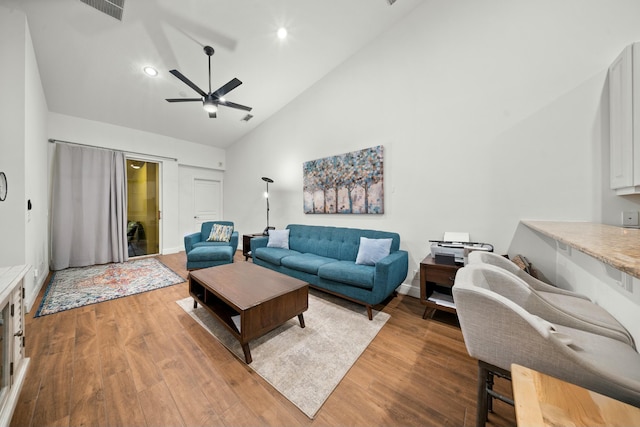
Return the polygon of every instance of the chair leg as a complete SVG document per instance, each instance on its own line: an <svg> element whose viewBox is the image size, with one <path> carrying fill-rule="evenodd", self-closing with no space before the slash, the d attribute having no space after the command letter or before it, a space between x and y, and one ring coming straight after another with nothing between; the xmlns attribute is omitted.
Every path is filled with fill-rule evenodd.
<svg viewBox="0 0 640 427"><path fill-rule="evenodd" d="M488 414L489 412L493 412L493 397L491 391L493 391L494 379L494 374L492 371L488 371L487 379L486 383L487 395L488 396L487 401L487 420L488 418Z"/></svg>
<svg viewBox="0 0 640 427"><path fill-rule="evenodd" d="M484 427L488 418L488 404L489 396L487 392L487 383L489 375L488 367L483 361L478 361L478 372L477 395L476 427Z"/></svg>
<svg viewBox="0 0 640 427"><path fill-rule="evenodd" d="M476 427L484 427L488 419L489 411L493 411L493 399L498 399L513 406L515 402L507 397L493 391L494 377L496 375L511 381L511 377L510 372L498 367L479 360L478 363L478 374L477 397L478 401L477 406Z"/></svg>

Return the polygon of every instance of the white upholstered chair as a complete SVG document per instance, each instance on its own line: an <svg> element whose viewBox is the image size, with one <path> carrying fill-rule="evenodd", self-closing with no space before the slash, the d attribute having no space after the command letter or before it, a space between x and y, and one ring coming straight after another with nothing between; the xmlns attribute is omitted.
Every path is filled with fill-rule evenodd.
<svg viewBox="0 0 640 427"><path fill-rule="evenodd" d="M621 340L571 327L552 323L529 311L535 309L538 305L527 303L526 292L522 292L522 281L515 275L497 267L484 264L470 264L457 271L453 294L466 347L470 355L479 360L477 426L483 426L486 422L491 399L495 397L490 384L494 373L501 373L508 376L511 364L516 363L536 370L636 406L640 406L640 355L627 343Z"/></svg>
<svg viewBox="0 0 640 427"><path fill-rule="evenodd" d="M610 313L590 300L586 296L559 288L541 281L528 274L514 263L506 258L494 253L476 251L469 254L468 263L473 264L481 263L488 264L501 268L515 275L524 281L542 299L552 306L575 318L604 329L608 329L619 335L625 336L635 349L635 345L631 335L624 326L617 321ZM556 320L544 317L549 321L556 322ZM605 332L605 336L610 335Z"/></svg>

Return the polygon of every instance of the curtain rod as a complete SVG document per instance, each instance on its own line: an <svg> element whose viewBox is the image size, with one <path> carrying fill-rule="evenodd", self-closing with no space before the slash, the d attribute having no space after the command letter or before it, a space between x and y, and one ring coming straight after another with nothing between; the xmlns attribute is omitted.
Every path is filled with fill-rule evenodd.
<svg viewBox="0 0 640 427"><path fill-rule="evenodd" d="M48 141L50 143L56 143L56 142L69 144L101 149L114 150L110 148L99 146L68 141L49 138ZM143 156L154 157L160 159L172 160L177 162L179 160L176 158L168 157L155 155L151 155L144 153L128 151L122 151L128 154L140 155Z"/></svg>

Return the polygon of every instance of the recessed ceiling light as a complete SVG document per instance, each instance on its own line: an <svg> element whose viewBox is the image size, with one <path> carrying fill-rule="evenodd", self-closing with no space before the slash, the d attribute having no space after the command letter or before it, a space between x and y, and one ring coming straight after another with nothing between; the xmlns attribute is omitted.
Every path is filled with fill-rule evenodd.
<svg viewBox="0 0 640 427"><path fill-rule="evenodd" d="M227 102L225 101L227 100L223 97L219 97L219 101L223 103Z"/></svg>
<svg viewBox="0 0 640 427"><path fill-rule="evenodd" d="M149 66L145 67L144 67L143 71L148 75L152 77L154 77L158 75L158 71L154 68Z"/></svg>
<svg viewBox="0 0 640 427"><path fill-rule="evenodd" d="M288 33L286 28L282 27L277 30L277 35L280 40L281 38L281 40L286 38Z"/></svg>

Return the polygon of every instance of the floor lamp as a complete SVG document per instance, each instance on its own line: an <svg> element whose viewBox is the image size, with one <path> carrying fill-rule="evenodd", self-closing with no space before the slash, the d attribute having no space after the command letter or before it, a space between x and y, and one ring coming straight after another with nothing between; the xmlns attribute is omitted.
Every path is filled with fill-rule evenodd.
<svg viewBox="0 0 640 427"><path fill-rule="evenodd" d="M275 182L271 179L267 177L262 177L262 180L266 182L266 190L265 195L266 201L267 211L266 211L267 225L263 232L265 236L269 234L269 230L274 229L276 228L274 227L270 227L269 224L269 192L268 187L269 189L269 183Z"/></svg>

